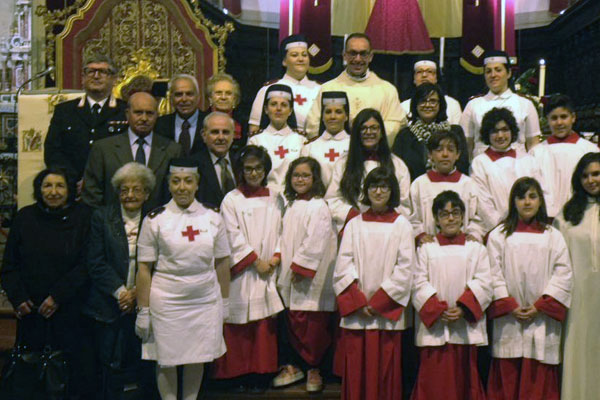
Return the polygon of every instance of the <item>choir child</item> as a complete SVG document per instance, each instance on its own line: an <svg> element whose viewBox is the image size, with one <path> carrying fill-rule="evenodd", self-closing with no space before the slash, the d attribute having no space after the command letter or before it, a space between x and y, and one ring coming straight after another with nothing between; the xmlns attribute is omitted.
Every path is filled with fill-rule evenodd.
<svg viewBox="0 0 600 400"><path fill-rule="evenodd" d="M487 245L493 277L494 300L488 310L488 318L493 319L492 352L493 358L488 383L488 400L516 399L525 400L556 400L560 398L559 385L559 368L562 324L571 301L573 275L567 247L562 234L549 224L542 190L538 182L529 176L516 180L510 193L508 217L490 233Z"/></svg>
<svg viewBox="0 0 600 400"><path fill-rule="evenodd" d="M460 156L460 140L456 133L449 131L439 131L432 135L427 145L432 167L427 173L420 176L410 186L411 210L410 220L419 245L425 242L432 242L437 230L435 216L432 212L433 199L444 190L452 190L458 193L466 204L466 209L463 217L464 231L468 236L468 240L481 240L484 234L481 217L477 214L478 210L477 191L473 180L456 169L456 163Z"/></svg>
<svg viewBox="0 0 600 400"><path fill-rule="evenodd" d="M323 181L326 187L330 184L334 164L338 159L345 156L348 152L350 139L349 132L349 105L347 96L345 92L331 92L323 92L321 97L322 111L319 135L315 140L306 144L302 151L302 155L312 157L319 161L321 168Z"/></svg>
<svg viewBox="0 0 600 400"><path fill-rule="evenodd" d="M327 190L326 197L332 213L338 231L342 230L344 225L361 211L366 211L367 207L362 204L363 182L367 174L376 167L382 166L394 172L399 184L400 202L397 210L407 217L410 212L410 202L409 198L410 186L410 175L408 169L402 160L391 152L386 137L384 122L379 112L373 109L364 109L358 113L353 122L348 154L338 160L334 166L331 182Z"/></svg>
<svg viewBox="0 0 600 400"><path fill-rule="evenodd" d="M442 192L433 199L432 211L440 231L433 242L425 244L417 249L417 263L414 276L412 302L418 312L416 316L416 344L420 349L420 363L418 379L411 400L432 399L462 400L486 398L477 368L477 346L484 346L488 344L484 311L492 301L492 280L487 250L480 242L466 241L466 236L462 231L462 222L466 208L458 193L449 190Z"/></svg>
<svg viewBox="0 0 600 400"><path fill-rule="evenodd" d="M521 148L514 145L518 137L519 128L512 112L507 108L493 108L485 114L482 120L480 134L482 142L488 146L483 153L475 157L472 162L470 176L477 185L479 193L479 200L478 205L485 223L487 231L491 230L508 215L508 201L510 190L517 179L524 176L530 176L536 178L544 189L542 173L536 160ZM545 190L545 198L549 200L549 194Z"/></svg>
<svg viewBox="0 0 600 400"><path fill-rule="evenodd" d="M323 197L326 190L321 178L320 164L314 159L309 157L300 157L292 162L285 179L285 194L288 204L284 214L281 244L281 268L277 283L278 289L287 311L285 321L287 326L285 339L289 340L289 345L279 347L286 350L283 355L283 370L273 381L274 386L279 387L298 381L304 377L302 369L308 369L306 387L308 392L319 392L323 386L319 368L324 356L332 341L333 326L332 321L336 306L332 283L333 271L337 249L337 241L329 208Z"/></svg>
<svg viewBox="0 0 600 400"><path fill-rule="evenodd" d="M296 119L293 107L294 102L292 90L288 85L275 84L268 87L266 92L260 126L262 130L257 134L249 138L248 144L264 147L271 158L272 164L272 171L267 175L268 189L279 193L283 192L285 178L290 162L299 157L303 146L306 140L303 136L296 132Z"/></svg>
<svg viewBox="0 0 600 400"><path fill-rule="evenodd" d="M571 196L571 178L576 165L584 154L599 151L598 147L589 141L581 137L572 129L576 119L574 106L570 98L564 94L553 97L545 108L545 112L551 132L551 136L539 146L531 150L532 156L537 160L544 175L544 187L552 196L548 204L548 215L552 218L557 216L566 202Z"/></svg>
<svg viewBox="0 0 600 400"><path fill-rule="evenodd" d="M266 188L267 176L271 168L271 159L264 148L250 145L242 149L236 161L235 169L240 186L227 194L222 202L221 210L232 252L232 261L229 306L229 314L224 327L224 337L228 353L214 362L214 377L222 379L244 376L238 381L243 391L247 385L252 392L263 391L268 386L270 376L263 375L277 372L278 365L277 354L277 325L276 314L284 309L276 287L276 271L280 263L279 245L282 214L282 206L280 196Z"/></svg>
<svg viewBox="0 0 600 400"><path fill-rule="evenodd" d="M348 222L342 239L335 269L333 285L337 298L341 320L340 338L336 349L334 372L342 377L342 400L402 400L402 366L401 341L402 331L410 325L411 316L403 312L409 302L414 261L414 243L411 226L407 219L394 210L400 203L399 185L394 172L384 167L374 168L367 176L362 191L362 203L369 207L367 211Z"/></svg>

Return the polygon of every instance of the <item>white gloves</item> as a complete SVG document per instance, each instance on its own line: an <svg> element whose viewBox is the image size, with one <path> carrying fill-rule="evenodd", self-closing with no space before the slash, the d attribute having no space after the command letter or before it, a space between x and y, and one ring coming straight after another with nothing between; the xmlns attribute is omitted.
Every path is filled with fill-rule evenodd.
<svg viewBox="0 0 600 400"><path fill-rule="evenodd" d="M144 342L145 342L149 339L151 332L150 314L149 307L141 307L138 312L135 323L135 332L138 337Z"/></svg>
<svg viewBox="0 0 600 400"><path fill-rule="evenodd" d="M222 299L223 309L223 322L227 322L226 321L229 317L229 298L224 298Z"/></svg>

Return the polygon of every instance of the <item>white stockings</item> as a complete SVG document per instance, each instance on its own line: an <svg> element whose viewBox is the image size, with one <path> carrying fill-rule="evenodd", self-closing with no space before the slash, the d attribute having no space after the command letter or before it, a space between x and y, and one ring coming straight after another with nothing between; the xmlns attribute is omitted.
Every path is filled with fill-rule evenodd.
<svg viewBox="0 0 600 400"><path fill-rule="evenodd" d="M203 375L204 365L200 363L198 364L188 364L183 366L183 389L182 387L183 400L196 400L198 395L202 380ZM159 367L157 369L157 385L162 400L177 400L177 367Z"/></svg>

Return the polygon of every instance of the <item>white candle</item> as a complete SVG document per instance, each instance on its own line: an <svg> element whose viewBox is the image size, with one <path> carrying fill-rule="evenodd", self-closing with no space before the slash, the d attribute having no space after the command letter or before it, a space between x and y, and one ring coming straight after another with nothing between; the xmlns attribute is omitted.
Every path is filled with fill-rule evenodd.
<svg viewBox="0 0 600 400"><path fill-rule="evenodd" d="M439 64L440 70L443 70L444 66L444 61L445 43L445 37L441 37L440 40L440 55Z"/></svg>
<svg viewBox="0 0 600 400"><path fill-rule="evenodd" d="M546 63L544 59L540 59L539 62L539 82L538 93L538 97L542 98L545 94L545 90L546 68Z"/></svg>

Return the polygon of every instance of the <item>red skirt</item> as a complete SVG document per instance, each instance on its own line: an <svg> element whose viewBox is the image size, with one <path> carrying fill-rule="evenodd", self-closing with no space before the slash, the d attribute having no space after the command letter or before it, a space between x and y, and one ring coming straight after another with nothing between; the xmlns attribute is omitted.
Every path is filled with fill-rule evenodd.
<svg viewBox="0 0 600 400"><path fill-rule="evenodd" d="M478 372L477 359L477 347L472 345L447 344L443 346L423 347L419 348L420 366L416 384L411 396L411 400L441 399L448 400L486 400L486 395Z"/></svg>
<svg viewBox="0 0 600 400"><path fill-rule="evenodd" d="M334 313L330 312L298 311L289 311L287 312L288 332L289 342L306 363L312 367L317 367L321 362L333 339L333 329L332 322Z"/></svg>
<svg viewBox="0 0 600 400"><path fill-rule="evenodd" d="M271 317L244 324L225 324L223 332L227 348L227 352L213 363L213 377L219 379L226 379L253 373L260 374L273 373L278 370L277 347L277 325L276 318Z"/></svg>
<svg viewBox="0 0 600 400"><path fill-rule="evenodd" d="M334 361L334 373L342 377L342 400L402 400L402 382L401 341L402 331L366 330L354 330L341 328Z"/></svg>
<svg viewBox="0 0 600 400"><path fill-rule="evenodd" d="M509 358L503 359L497 358L493 358L488 381L488 386L487 391L489 400L559 400L560 396L558 370L559 365L544 364L536 360L525 358Z"/></svg>

